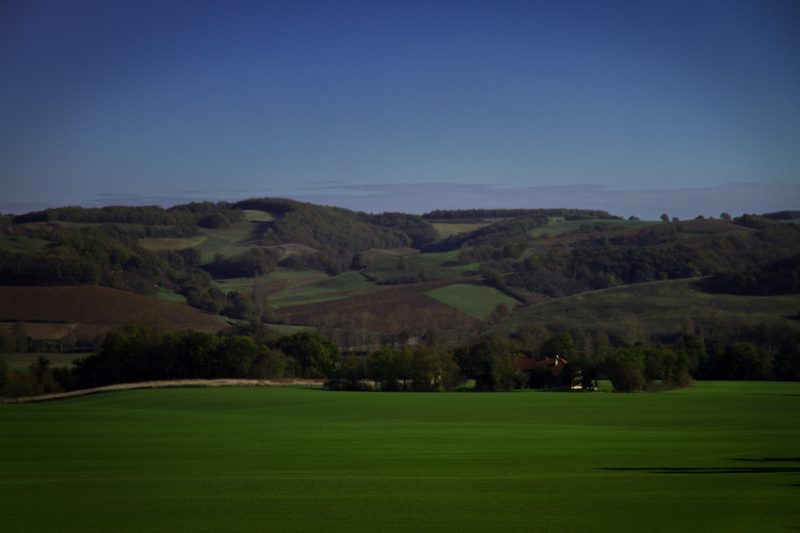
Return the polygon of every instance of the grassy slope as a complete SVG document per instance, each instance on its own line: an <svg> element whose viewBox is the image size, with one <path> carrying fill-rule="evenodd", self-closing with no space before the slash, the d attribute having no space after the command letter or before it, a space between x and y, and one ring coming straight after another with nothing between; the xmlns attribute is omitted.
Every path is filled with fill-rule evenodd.
<svg viewBox="0 0 800 533"><path fill-rule="evenodd" d="M251 245L253 233L261 222L245 220L231 224L228 228L222 229L201 229L206 238L198 247L201 253L201 258L203 262L209 262L213 259L214 255L219 253L225 256L231 256L245 252Z"/></svg>
<svg viewBox="0 0 800 533"><path fill-rule="evenodd" d="M479 282L471 282L451 285L435 289L425 294L441 302L451 306L479 320L484 320L496 307L500 303L506 303L511 310L519 302L507 295L492 287L486 286Z"/></svg>
<svg viewBox="0 0 800 533"><path fill-rule="evenodd" d="M800 295L768 296L743 296L706 293L692 288L693 280L668 280L611 288L574 295L519 310L496 327L501 331L511 331L527 321L561 325L565 327L595 325L611 330L619 330L632 327L646 331L669 332L680 332L684 318L690 318L698 325L710 327L719 322L748 324L755 325L764 322L770 323L795 314L800 310Z"/></svg>
<svg viewBox="0 0 800 533"><path fill-rule="evenodd" d="M195 237L180 238L176 237L150 238L142 238L138 241L140 246L147 250L155 252L169 250L173 251L198 246L204 243L207 239L207 235L200 235Z"/></svg>
<svg viewBox="0 0 800 533"><path fill-rule="evenodd" d="M659 394L397 394L333 393L310 390L251 388L135 390L42 404L0 405L0 512L11 531L302 531L324 530L355 531L777 531L795 529L800 513L797 507L800 435L800 385L781 383L701 383L691 389Z"/></svg>
<svg viewBox="0 0 800 533"><path fill-rule="evenodd" d="M45 247L52 242L43 239L20 236L0 236L0 252L21 253L28 253L41 251Z"/></svg>

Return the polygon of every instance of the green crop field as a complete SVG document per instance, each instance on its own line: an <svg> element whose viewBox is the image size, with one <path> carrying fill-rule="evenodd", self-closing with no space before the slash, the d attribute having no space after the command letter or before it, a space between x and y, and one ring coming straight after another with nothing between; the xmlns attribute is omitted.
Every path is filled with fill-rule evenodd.
<svg viewBox="0 0 800 533"><path fill-rule="evenodd" d="M204 388L125 391L40 404L0 405L0 511L5 531L494 531L791 531L800 523L800 418L800 383L707 382L679 391L645 394L579 393L335 393L318 390L254 388Z"/></svg>
<svg viewBox="0 0 800 533"><path fill-rule="evenodd" d="M487 286L479 282L456 284L438 288L425 293L429 296L441 302L451 306L479 320L484 320L496 307L500 303L506 303L511 311L518 302L513 298L492 287Z"/></svg>
<svg viewBox="0 0 800 533"><path fill-rule="evenodd" d="M380 287L366 280L360 272L347 272L337 276L327 277L312 283L294 284L269 296L269 304L276 308L288 307L339 299L378 290Z"/></svg>

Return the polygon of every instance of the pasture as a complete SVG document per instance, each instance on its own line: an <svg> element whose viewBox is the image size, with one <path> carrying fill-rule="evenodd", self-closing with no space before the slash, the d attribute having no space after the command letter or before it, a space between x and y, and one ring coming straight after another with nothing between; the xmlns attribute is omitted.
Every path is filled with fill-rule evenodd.
<svg viewBox="0 0 800 533"><path fill-rule="evenodd" d="M453 307L479 320L485 320L489 314L493 312L498 304L505 303L511 311L519 302L515 299L494 288L478 282L468 282L441 287L425 293L429 296L445 304Z"/></svg>
<svg viewBox="0 0 800 533"><path fill-rule="evenodd" d="M800 383L706 382L680 391L648 394L578 393L346 393L284 388L197 388L124 391L46 403L0 406L0 511L7 531L443 531L778 531L795 529L800 516L797 504L800 487L800 420Z"/></svg>

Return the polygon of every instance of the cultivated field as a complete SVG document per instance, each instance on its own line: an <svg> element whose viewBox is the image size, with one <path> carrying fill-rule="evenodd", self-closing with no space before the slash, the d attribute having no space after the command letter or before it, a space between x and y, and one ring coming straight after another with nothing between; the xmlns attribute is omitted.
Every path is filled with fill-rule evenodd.
<svg viewBox="0 0 800 533"><path fill-rule="evenodd" d="M568 393L334 393L317 390L248 388L159 389L118 392L46 403L0 406L0 511L6 531L552 531L787 531L796 529L800 516L797 503L800 484L800 383L708 383L675 392L646 394Z"/></svg>
<svg viewBox="0 0 800 533"><path fill-rule="evenodd" d="M108 331L126 321L139 319L152 320L170 329L193 329L212 332L222 329L226 324L223 317L212 315L179 303L100 286L60 286L52 287L0 286L0 323L7 322L11 323L28 321L44 325L26 327L26 333L33 336L38 332L37 338L59 338L73 328L81 336L91 336Z"/></svg>
<svg viewBox="0 0 800 533"><path fill-rule="evenodd" d="M475 325L476 320L468 315L427 295L426 292L448 285L453 282L446 280L440 280L413 284L382 287L371 284L359 292L353 290L352 297L345 292L319 293L319 286L308 286L309 293L302 291L292 302L312 302L277 308L277 316L288 323L311 325L319 324L333 318L339 320L344 319L362 323L366 329L376 331L394 331L401 325L421 331L434 327L445 329L466 327ZM270 303L275 306L276 298L283 293L279 293L270 298ZM277 300L277 306L281 305L281 300ZM350 273L337 276L342 278Z"/></svg>

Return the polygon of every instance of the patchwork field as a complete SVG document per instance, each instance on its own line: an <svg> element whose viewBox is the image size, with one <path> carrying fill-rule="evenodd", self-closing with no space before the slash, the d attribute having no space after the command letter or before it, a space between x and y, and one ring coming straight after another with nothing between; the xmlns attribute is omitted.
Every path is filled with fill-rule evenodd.
<svg viewBox="0 0 800 533"><path fill-rule="evenodd" d="M800 514L797 504L800 487L800 385L793 383L708 383L684 390L654 394L521 393L493 394L332 393L318 390L255 388L164 389L118 392L47 403L0 406L0 511L7 531L450 531L787 531L796 529Z"/></svg>
<svg viewBox="0 0 800 533"><path fill-rule="evenodd" d="M448 285L450 281L443 280L387 287L372 285L370 289L366 289L355 295L335 298L333 296L310 303L279 307L277 314L279 318L290 323L312 325L323 323L331 317L369 324L368 329L376 331L392 331L401 325L423 331L433 327L444 329L459 328L476 324L475 319L453 307L442 303L427 295L426 292ZM275 300L272 296L269 303L274 304Z"/></svg>

